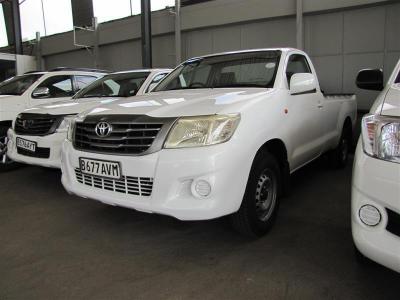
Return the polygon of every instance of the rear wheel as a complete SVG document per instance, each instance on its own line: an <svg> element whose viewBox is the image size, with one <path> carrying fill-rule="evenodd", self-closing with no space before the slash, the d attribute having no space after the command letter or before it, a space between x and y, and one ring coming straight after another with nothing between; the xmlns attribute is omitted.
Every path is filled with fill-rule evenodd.
<svg viewBox="0 0 400 300"><path fill-rule="evenodd" d="M342 131L341 136L339 142L337 146L330 154L330 159L331 165L335 168L339 168L337 169L343 168L346 166L348 161L350 149L352 141L352 137L351 128L348 127L350 126L345 126Z"/></svg>
<svg viewBox="0 0 400 300"><path fill-rule="evenodd" d="M264 151L256 155L249 177L244 197L240 208L235 214L231 215L231 222L234 228L239 232L245 235L253 237L259 237L265 235L272 226L275 220L279 205L279 194L281 183L281 173L278 162L270 153Z"/></svg>

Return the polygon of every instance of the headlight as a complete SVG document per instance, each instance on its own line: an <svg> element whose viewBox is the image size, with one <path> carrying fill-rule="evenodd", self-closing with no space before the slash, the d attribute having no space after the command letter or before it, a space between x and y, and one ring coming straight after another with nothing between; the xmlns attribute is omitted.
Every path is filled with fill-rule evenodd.
<svg viewBox="0 0 400 300"><path fill-rule="evenodd" d="M231 114L229 115L211 115L207 116L185 117L180 118L174 125L169 134L164 146L166 148L176 148L195 147L211 145L222 143L227 141L231 138L237 127L240 120L240 114Z"/></svg>
<svg viewBox="0 0 400 300"><path fill-rule="evenodd" d="M76 115L67 115L69 116L65 116L62 121L58 127L56 131L59 132L67 132L69 127L72 122L76 117Z"/></svg>
<svg viewBox="0 0 400 300"><path fill-rule="evenodd" d="M389 161L400 163L400 120L398 119L376 115L367 115L362 120L362 134L363 148L365 153L370 156Z"/></svg>
<svg viewBox="0 0 400 300"><path fill-rule="evenodd" d="M74 130L75 128L76 120L74 119L72 120L71 121L67 131L67 140L71 141L72 143Z"/></svg>

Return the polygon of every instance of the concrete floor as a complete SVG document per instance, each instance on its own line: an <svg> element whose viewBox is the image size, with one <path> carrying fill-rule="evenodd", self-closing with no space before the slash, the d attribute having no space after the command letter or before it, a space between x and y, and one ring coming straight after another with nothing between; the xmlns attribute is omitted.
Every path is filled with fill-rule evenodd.
<svg viewBox="0 0 400 300"><path fill-rule="evenodd" d="M180 222L168 217L139 213L131 210L107 206L97 202L67 195L61 186L59 172L32 167L27 167L7 173L0 173L1 196L0 201L0 299L253 299L302 298L313 299L331 298L348 299L399 299L400 276L378 265L362 266L355 261L350 230L350 194L351 164L346 170L336 171L328 169L323 161L319 160L293 176L293 191L291 196L283 200L277 223L268 236L255 241L249 241L231 230L226 219L204 222Z"/></svg>

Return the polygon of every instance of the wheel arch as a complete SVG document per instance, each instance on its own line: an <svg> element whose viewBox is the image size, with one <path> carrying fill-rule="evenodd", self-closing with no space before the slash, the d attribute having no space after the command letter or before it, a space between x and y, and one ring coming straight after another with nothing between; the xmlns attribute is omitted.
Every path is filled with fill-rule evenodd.
<svg viewBox="0 0 400 300"><path fill-rule="evenodd" d="M256 157L266 151L272 155L276 158L280 167L281 171L282 179L281 177L282 183L281 192L286 195L289 191L290 187L290 168L288 160L288 155L287 148L285 144L281 139L277 138L273 138L273 139L266 141L258 150L255 157Z"/></svg>

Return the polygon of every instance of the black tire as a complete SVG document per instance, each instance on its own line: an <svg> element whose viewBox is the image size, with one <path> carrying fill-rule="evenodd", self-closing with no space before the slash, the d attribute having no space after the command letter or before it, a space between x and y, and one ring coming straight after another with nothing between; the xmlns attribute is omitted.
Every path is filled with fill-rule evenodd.
<svg viewBox="0 0 400 300"><path fill-rule="evenodd" d="M257 154L254 160L250 173L244 196L239 210L230 217L233 228L243 235L253 237L260 237L268 233L275 221L279 205L279 197L282 184L280 167L275 157L266 151L262 151Z"/></svg>
<svg viewBox="0 0 400 300"><path fill-rule="evenodd" d="M12 161L7 157L6 156L4 161L4 156L3 152L5 145L6 147L5 142L8 128L4 127L0 128L0 172L3 172L12 170L17 168L21 165L17 163Z"/></svg>
<svg viewBox="0 0 400 300"><path fill-rule="evenodd" d="M349 158L349 154L352 142L352 134L351 127L347 126L345 126L342 131L341 136L339 142L337 146L334 150L330 152L330 158L329 156L330 163L333 168L340 169L346 167Z"/></svg>

